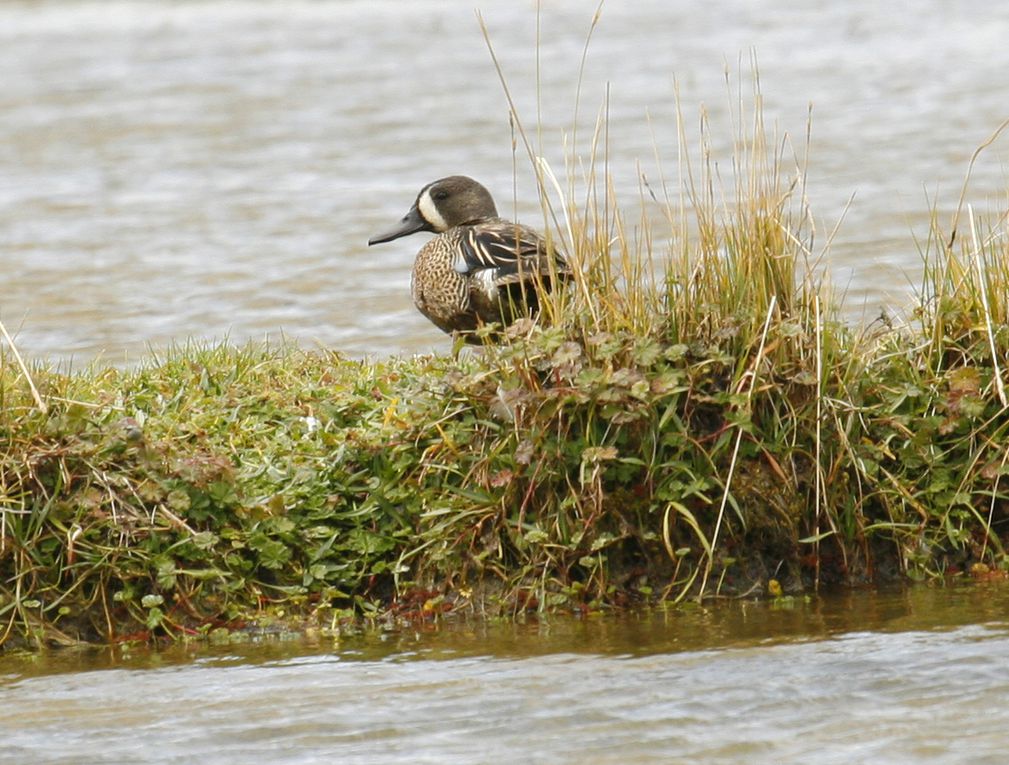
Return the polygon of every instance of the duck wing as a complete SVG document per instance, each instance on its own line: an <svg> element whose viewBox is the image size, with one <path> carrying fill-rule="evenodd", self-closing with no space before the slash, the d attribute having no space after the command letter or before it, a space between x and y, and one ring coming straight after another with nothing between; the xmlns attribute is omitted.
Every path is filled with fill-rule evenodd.
<svg viewBox="0 0 1009 765"><path fill-rule="evenodd" d="M461 235L453 267L460 275L468 275L481 270L492 269L495 273L495 281L537 272L545 274L550 272L550 258L545 240L533 230L520 224L502 220L485 222L460 227ZM566 264L558 254L552 254L556 270L562 272L567 270Z"/></svg>

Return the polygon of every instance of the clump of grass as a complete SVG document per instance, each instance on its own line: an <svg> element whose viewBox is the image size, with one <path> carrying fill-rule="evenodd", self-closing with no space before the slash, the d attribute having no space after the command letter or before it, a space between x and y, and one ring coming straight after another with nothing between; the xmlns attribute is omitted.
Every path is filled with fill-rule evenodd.
<svg viewBox="0 0 1009 765"><path fill-rule="evenodd" d="M53 640L101 637L110 640L141 630L183 635L191 624L212 628L276 607L304 606L309 599L368 601L389 564L378 562L395 538L409 531L374 511L394 489L389 472L379 469L393 422L387 394L399 378L397 370L287 349L181 348L134 371L95 369L71 376L36 368L33 375L50 411L40 411L12 366L3 364L3 453L0 457L3 516L0 595L1 640L17 633Z"/></svg>
<svg viewBox="0 0 1009 765"><path fill-rule="evenodd" d="M545 197L553 235L575 266L574 288L556 298L543 328L486 355L497 367L500 400L512 403L513 442L494 451L533 452L527 465L508 466L507 478L531 480L538 490L520 489L524 509L540 496L547 504L515 520L548 517L553 525L530 530L550 548L537 566L543 591L548 571L578 571L576 585L603 600L613 577L601 575L609 554L652 572L661 560L671 574L659 587L645 575L641 590L683 597L693 590L703 593L713 572L724 585L732 562L741 581L767 579L781 564L797 580L800 538L809 538L815 580L820 576L820 541L838 533L840 519L826 509L851 488L825 479L845 441L833 437L845 424L827 403L826 390L848 392L862 371L869 344L841 322L836 301L817 275L813 233L803 191L805 178L786 141L769 141L755 89L752 114L744 116L740 98L730 188L724 188L705 133L700 164L681 156L678 187L653 189L643 181L634 227L628 225L609 179L598 170L609 163L595 154L607 129L602 118L593 132L590 156L566 159L567 177L559 180L542 160L532 156ZM841 544L831 562L833 579L847 569L848 548ZM755 550L790 551L774 560L756 560ZM563 591L570 579L550 583Z"/></svg>
<svg viewBox="0 0 1009 765"><path fill-rule="evenodd" d="M619 200L595 153L566 161L563 179L533 155L551 235L574 265L574 283L548 300L538 322L520 321L479 354L362 362L292 347L181 347L129 371L97 367L72 374L18 362L10 338L0 363L0 643L52 643L202 635L265 620L338 628L347 619L556 609L579 610L763 591L773 581L792 589L900 575L914 578L1007 570L1005 359L1009 350L1005 216L992 225L967 213L968 236L931 232L921 302L907 326L860 333L845 325L817 267L816 235L804 196L805 175L787 140L768 137L755 88L752 112L737 111L731 182L725 187L710 153L679 159L678 182L643 183L634 207Z"/></svg>

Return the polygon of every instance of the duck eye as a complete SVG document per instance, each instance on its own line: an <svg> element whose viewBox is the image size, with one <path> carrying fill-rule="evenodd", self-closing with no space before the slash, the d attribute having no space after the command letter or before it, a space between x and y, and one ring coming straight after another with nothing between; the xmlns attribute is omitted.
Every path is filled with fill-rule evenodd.
<svg viewBox="0 0 1009 765"><path fill-rule="evenodd" d="M449 197L449 193L444 190L438 190L432 193L432 197L436 200L442 201Z"/></svg>

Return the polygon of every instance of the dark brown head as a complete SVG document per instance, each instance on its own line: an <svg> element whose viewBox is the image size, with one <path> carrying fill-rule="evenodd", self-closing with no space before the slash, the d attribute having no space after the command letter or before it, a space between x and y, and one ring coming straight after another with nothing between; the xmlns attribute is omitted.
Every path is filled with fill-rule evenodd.
<svg viewBox="0 0 1009 765"><path fill-rule="evenodd" d="M496 207L490 193L480 184L467 176L450 176L430 183L421 190L413 206L394 229L369 239L369 245L386 242L420 231L441 233L453 227L497 217Z"/></svg>

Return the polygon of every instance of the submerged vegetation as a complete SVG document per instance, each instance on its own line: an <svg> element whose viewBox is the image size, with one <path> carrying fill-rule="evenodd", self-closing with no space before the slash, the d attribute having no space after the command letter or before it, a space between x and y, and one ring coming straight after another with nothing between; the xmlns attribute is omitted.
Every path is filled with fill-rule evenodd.
<svg viewBox="0 0 1009 765"><path fill-rule="evenodd" d="M520 320L498 343L473 354L365 361L293 347L180 347L130 370L98 367L74 373L22 364L8 338L0 363L0 641L37 644L203 634L264 618L332 628L346 618L511 613L531 609L587 610L715 595L802 589L898 576L924 578L963 572L994 576L1008 568L1006 363L1009 358L1009 246L1004 217L990 227L966 211L948 232L936 223L924 249L925 279L918 306L904 326L857 330L842 321L837 302L820 280L802 173L786 160L787 141L768 144L758 97L750 128L735 137L733 185L724 189L707 151L697 163L681 155L676 190L644 184L632 220L593 160L566 192L545 163L536 163L548 233L574 266L574 282L545 305L538 324Z"/></svg>

